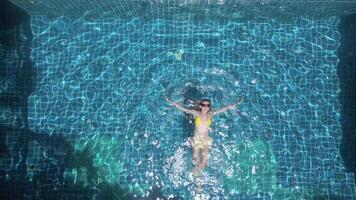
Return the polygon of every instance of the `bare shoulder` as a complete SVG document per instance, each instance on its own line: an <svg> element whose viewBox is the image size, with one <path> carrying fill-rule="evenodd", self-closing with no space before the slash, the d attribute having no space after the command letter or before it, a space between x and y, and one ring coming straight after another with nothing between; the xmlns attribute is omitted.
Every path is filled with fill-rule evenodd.
<svg viewBox="0 0 356 200"><path fill-rule="evenodd" d="M190 113L194 115L194 117L200 116L200 112L196 110L192 110L192 113Z"/></svg>

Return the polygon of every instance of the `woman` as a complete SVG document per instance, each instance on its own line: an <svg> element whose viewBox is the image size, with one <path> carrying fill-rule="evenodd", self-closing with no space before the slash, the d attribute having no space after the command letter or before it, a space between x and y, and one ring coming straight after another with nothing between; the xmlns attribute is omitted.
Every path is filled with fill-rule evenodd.
<svg viewBox="0 0 356 200"><path fill-rule="evenodd" d="M198 176L199 170L204 171L207 164L210 149L212 145L212 138L208 136L211 129L210 127L212 123L212 117L217 114L225 112L230 109L233 109L243 101L243 98L241 98L234 104L229 105L215 111L211 110L211 102L209 99L205 99L201 100L199 106L199 110L188 109L181 105L175 102L168 98L165 100L178 109L184 112L191 114L195 117L194 124L195 122L195 128L194 135L191 142L192 143L193 151L194 167L193 174L195 181ZM202 190L196 180L197 192Z"/></svg>

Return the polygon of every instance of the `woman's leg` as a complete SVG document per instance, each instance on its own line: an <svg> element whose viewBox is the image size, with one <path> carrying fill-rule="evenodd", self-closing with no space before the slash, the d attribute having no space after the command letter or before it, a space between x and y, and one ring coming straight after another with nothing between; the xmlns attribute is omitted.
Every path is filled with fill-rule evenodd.
<svg viewBox="0 0 356 200"><path fill-rule="evenodd" d="M193 173L195 179L198 175L198 174L201 163L200 149L195 145L193 145L193 152L194 168Z"/></svg>
<svg viewBox="0 0 356 200"><path fill-rule="evenodd" d="M198 176L201 164L201 155L200 157L201 152L201 148L200 148L195 145L193 146L193 150L194 168L193 173L195 185L196 186L195 191L197 194L202 192L200 180L199 180Z"/></svg>
<svg viewBox="0 0 356 200"><path fill-rule="evenodd" d="M209 153L211 146L211 141L209 144L205 145L203 149L202 150L202 157L201 166L200 166L202 171L204 171L207 165L207 162L209 157Z"/></svg>

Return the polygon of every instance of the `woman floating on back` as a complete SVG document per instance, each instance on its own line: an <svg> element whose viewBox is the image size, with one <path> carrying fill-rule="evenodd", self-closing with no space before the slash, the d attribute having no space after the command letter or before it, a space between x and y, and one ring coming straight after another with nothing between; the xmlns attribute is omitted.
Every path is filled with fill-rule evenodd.
<svg viewBox="0 0 356 200"><path fill-rule="evenodd" d="M212 116L228 111L227 110L236 108L236 106L242 103L243 99L241 96L238 101L234 104L228 105L222 108L215 111L211 110L211 101L208 99L204 99L200 100L199 109L197 110L192 109L188 109L181 105L175 102L168 98L165 100L178 109L184 112L191 114L195 117L194 123L195 127L194 135L191 142L192 143L193 151L194 167L193 174L197 188L195 192L200 193L202 190L199 183L197 179L199 171L204 172L208 160L209 154L210 149L213 141L211 137L209 137L209 133L211 129L210 127L212 123Z"/></svg>

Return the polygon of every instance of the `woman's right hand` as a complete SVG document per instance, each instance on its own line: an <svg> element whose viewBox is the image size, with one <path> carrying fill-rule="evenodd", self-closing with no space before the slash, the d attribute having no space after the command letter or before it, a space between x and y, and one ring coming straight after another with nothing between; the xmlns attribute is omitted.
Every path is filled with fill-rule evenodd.
<svg viewBox="0 0 356 200"><path fill-rule="evenodd" d="M165 100L170 103L172 103L172 100L167 97L165 97Z"/></svg>

